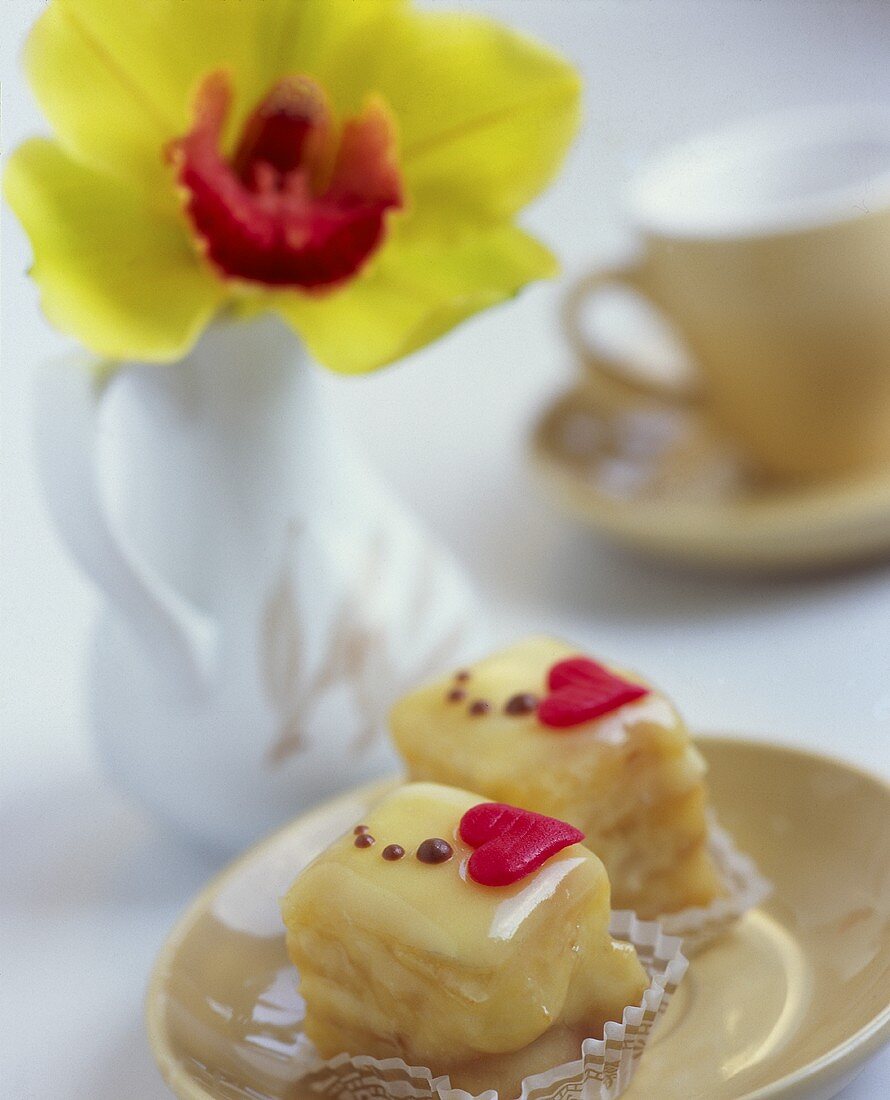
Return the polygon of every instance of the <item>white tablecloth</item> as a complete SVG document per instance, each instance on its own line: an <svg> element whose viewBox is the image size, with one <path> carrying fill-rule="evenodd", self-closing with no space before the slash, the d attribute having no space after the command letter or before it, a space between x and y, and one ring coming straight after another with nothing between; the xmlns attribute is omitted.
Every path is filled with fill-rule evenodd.
<svg viewBox="0 0 890 1100"><path fill-rule="evenodd" d="M533 629L558 632L646 672L669 689L696 728L738 731L829 751L887 773L890 769L890 572L886 565L810 579L770 581L707 577L666 568L626 555L562 521L533 493L523 470L523 434L543 399L572 373L554 321L555 286L534 288L510 305L475 321L409 363L366 380L330 380L331 396L391 481L474 573L504 635ZM174 840L110 787L93 757L83 715L82 668L94 596L60 550L40 505L29 460L28 372L36 360L63 344L37 317L34 289L22 275L29 255L22 234L4 210L2 569L2 756L0 816L2 822L0 1092L11 1100L158 1100L166 1094L151 1062L142 1030L141 997L150 963L172 921L218 862ZM554 42L583 66L587 79L587 127L561 181L529 215L528 222L561 252L571 272L627 242L616 213L619 186L638 162L657 147L710 123L774 105L852 99L890 101L890 7L879 2L740 3L571 0L494 0L465 6L488 10ZM3 9L5 147L40 127L10 53L41 6L40 0L6 0ZM873 1100L890 1095L890 1054L883 1054L844 1095L846 1100Z"/></svg>

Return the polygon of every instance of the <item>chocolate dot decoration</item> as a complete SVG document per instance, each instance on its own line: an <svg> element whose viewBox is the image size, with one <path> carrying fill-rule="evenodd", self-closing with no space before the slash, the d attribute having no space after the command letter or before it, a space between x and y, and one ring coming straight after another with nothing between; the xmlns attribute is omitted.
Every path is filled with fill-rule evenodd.
<svg viewBox="0 0 890 1100"><path fill-rule="evenodd" d="M538 700L534 694L528 693L519 693L511 697L505 705L504 710L506 714L513 716L522 716L532 713L536 709Z"/></svg>
<svg viewBox="0 0 890 1100"><path fill-rule="evenodd" d="M455 672L454 679L459 682L465 682L469 680L471 675L470 671L466 669L462 669Z"/></svg>
<svg viewBox="0 0 890 1100"><path fill-rule="evenodd" d="M453 850L450 844L442 838L430 838L423 841L417 849L417 858L420 862L428 864L441 864L451 859L453 855Z"/></svg>
<svg viewBox="0 0 890 1100"><path fill-rule="evenodd" d="M480 716L488 713L491 709L491 703L484 699L477 699L470 705L469 710L470 715L475 716Z"/></svg>
<svg viewBox="0 0 890 1100"><path fill-rule="evenodd" d="M466 691L460 688L455 688L447 693L447 700L450 702L462 702L466 697Z"/></svg>
<svg viewBox="0 0 890 1100"><path fill-rule="evenodd" d="M368 826L364 824L360 824L355 827L353 831L355 835L359 835L370 831Z"/></svg>
<svg viewBox="0 0 890 1100"><path fill-rule="evenodd" d="M381 854L383 859L389 861L396 861L402 859L405 855L405 849L401 846L397 844L390 844L384 848Z"/></svg>
<svg viewBox="0 0 890 1100"><path fill-rule="evenodd" d="M370 847L376 843L375 838L367 832L362 832L356 836L354 843L357 848L366 848Z"/></svg>

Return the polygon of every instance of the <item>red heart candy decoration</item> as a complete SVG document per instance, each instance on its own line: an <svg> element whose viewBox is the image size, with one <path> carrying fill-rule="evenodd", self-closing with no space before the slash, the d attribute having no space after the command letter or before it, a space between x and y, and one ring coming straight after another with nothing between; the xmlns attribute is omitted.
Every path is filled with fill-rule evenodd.
<svg viewBox="0 0 890 1100"><path fill-rule="evenodd" d="M539 702L537 712L539 721L544 725L555 728L567 728L592 720L649 694L649 689L616 676L603 666L588 658L580 656L560 661L551 668L548 677L549 695Z"/></svg>
<svg viewBox="0 0 890 1100"><path fill-rule="evenodd" d="M581 842L584 834L563 821L505 804L483 803L472 808L463 815L459 829L461 839L476 850L468 861L468 874L478 884L495 887L511 885L537 870L550 858L567 846Z"/></svg>

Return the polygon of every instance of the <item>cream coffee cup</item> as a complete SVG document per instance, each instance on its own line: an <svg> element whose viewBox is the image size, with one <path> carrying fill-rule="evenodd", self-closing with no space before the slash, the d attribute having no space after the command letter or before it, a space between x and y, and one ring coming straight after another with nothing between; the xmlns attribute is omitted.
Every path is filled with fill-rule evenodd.
<svg viewBox="0 0 890 1100"><path fill-rule="evenodd" d="M655 395L672 402L698 403L762 471L778 475L817 476L890 462L890 106L798 110L738 125L679 147L643 172L630 190L629 212L642 242L636 262L588 276L578 283L567 301L566 322L574 347L591 371L632 393ZM639 292L671 321L688 347L695 367L695 386L683 389L643 378L593 346L580 322L587 299L609 284L624 284Z"/></svg>

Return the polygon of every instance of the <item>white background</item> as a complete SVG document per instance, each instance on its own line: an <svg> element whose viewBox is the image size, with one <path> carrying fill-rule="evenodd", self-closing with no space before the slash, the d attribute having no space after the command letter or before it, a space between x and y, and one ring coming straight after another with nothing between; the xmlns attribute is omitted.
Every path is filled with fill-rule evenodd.
<svg viewBox="0 0 890 1100"><path fill-rule="evenodd" d="M472 322L411 361L371 378L329 381L332 399L366 444L368 455L470 568L501 618L502 629L554 629L649 674L671 690L693 724L819 747L890 773L890 568L882 566L790 582L704 577L639 560L560 520L533 491L523 469L523 436L543 400L572 375L553 317L558 285L534 287L517 301ZM79 1100L154 1100L165 1095L143 1040L140 1003L147 970L168 926L217 863L176 843L104 784L90 749L79 690L93 595L65 558L41 509L29 457L29 374L33 363L64 343L39 317L34 289L24 276L29 250L20 229L3 210L2 520L0 687L3 756L0 786L3 857L0 908L3 961L0 982L0 1095L11 1100L69 1097ZM555 44L578 64L586 76L586 127L561 180L529 213L526 221L562 255L569 275L627 245L618 207L621 187L635 167L655 150L702 127L774 106L863 100L890 103L890 4L860 0L688 0L481 0L463 6L492 13ZM3 0L3 150L42 126L18 71L15 55L40 2ZM845 1094L847 1100L890 1096L890 1055L884 1054Z"/></svg>

